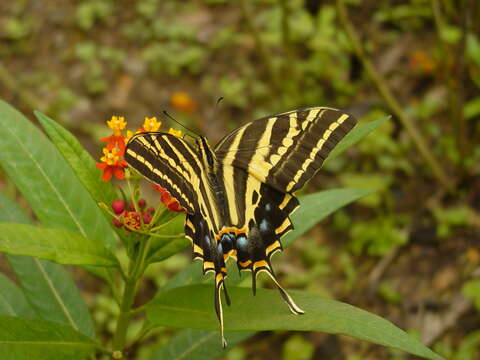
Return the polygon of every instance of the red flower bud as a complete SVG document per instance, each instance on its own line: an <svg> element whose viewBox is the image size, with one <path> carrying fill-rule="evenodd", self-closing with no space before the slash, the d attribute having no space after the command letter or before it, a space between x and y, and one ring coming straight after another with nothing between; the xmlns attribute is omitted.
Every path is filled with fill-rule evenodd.
<svg viewBox="0 0 480 360"><path fill-rule="evenodd" d="M143 199L139 199L138 204L138 205L140 209L144 209L145 208L147 203L146 204L146 200L142 198Z"/></svg>
<svg viewBox="0 0 480 360"><path fill-rule="evenodd" d="M114 213L118 215L122 213L125 209L125 205L123 201L121 200L115 200L111 205L112 209L114 212Z"/></svg>
<svg viewBox="0 0 480 360"><path fill-rule="evenodd" d="M142 214L144 224L150 224L151 220L152 222L152 217L147 213L143 213L143 216Z"/></svg>

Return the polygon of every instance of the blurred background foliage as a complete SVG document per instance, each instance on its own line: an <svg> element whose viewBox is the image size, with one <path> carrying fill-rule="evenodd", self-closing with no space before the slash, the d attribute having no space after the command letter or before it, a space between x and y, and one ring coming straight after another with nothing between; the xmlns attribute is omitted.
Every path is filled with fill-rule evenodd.
<svg viewBox="0 0 480 360"><path fill-rule="evenodd" d="M346 1L298 0L193 0L189 1L157 0L64 0L12 0L0 2L0 97L27 114L38 108L74 132L95 157L101 156L98 138L106 134L105 122L112 115L124 115L132 127L139 126L145 116L159 116L166 109L180 121L216 142L228 131L258 117L303 106L322 105L344 109L365 122L392 115L392 119L343 156L328 163L304 192L340 186L371 189L376 193L336 213L273 262L286 287L299 287L347 302L376 313L419 336L427 344L450 359L473 360L480 357L480 235L480 21L480 3L475 0ZM225 359L406 359L402 355L380 347L330 335L307 333L262 333L223 353ZM113 331L112 315L118 309L98 280L79 270L75 275L106 337ZM184 252L148 270L149 281L143 288L138 303L146 302L174 273L188 264L190 253ZM133 350L137 359L146 359L173 335L174 330L159 329L143 348ZM0 173L0 190L16 195L13 185ZM222 96L224 100L218 107L215 100Z"/></svg>

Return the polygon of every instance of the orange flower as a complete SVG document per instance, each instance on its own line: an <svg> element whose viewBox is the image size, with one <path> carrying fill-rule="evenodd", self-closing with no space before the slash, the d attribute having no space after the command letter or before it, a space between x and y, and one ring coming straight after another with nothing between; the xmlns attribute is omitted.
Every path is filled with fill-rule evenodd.
<svg viewBox="0 0 480 360"><path fill-rule="evenodd" d="M104 156L100 158L101 162L96 164L96 167L104 171L103 172L102 181L109 181L113 175L119 179L124 179L124 173L123 168L127 167L127 163L123 160L119 159L123 152L118 150L115 148L110 149L106 146L103 150Z"/></svg>
<svg viewBox="0 0 480 360"><path fill-rule="evenodd" d="M172 197L168 191L164 188L158 185L152 185L152 188L158 191L161 195L160 199L163 204L171 211L180 212L184 212L185 210L174 197Z"/></svg>
<svg viewBox="0 0 480 360"><path fill-rule="evenodd" d="M411 53L409 57L409 65L412 69L417 70L424 73L432 73L435 69L436 65L430 56L426 51L418 50Z"/></svg>
<svg viewBox="0 0 480 360"><path fill-rule="evenodd" d="M184 110L182 111L190 112L194 111L197 107L197 103L193 100L189 94L185 92L176 92L171 96L170 101L172 105L172 106L179 110Z"/></svg>
<svg viewBox="0 0 480 360"><path fill-rule="evenodd" d="M107 143L106 147L110 150L114 148L114 147L118 147L122 155L125 148L125 142L124 138L121 133L124 128L125 128L127 124L124 117L112 116L110 121L107 121L107 125L114 131L114 134L108 137L100 138L100 141Z"/></svg>

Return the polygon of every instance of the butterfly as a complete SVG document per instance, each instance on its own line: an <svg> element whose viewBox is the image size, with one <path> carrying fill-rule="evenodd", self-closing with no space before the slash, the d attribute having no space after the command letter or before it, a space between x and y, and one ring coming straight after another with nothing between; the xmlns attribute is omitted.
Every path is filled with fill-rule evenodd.
<svg viewBox="0 0 480 360"><path fill-rule="evenodd" d="M290 216L300 204L293 193L303 187L306 182L313 177L336 144L355 126L356 120L350 115L335 109L324 107L309 107L269 116L248 123L228 134L213 149L204 136L195 137L195 146L181 138L167 133L157 132L140 133L132 137L126 145L125 158L128 164L152 182L166 189L186 211L185 236L192 242L194 259L203 259L203 274L213 272L215 282L214 301L216 313L219 321L222 345L226 346L221 294L223 288L226 304L231 305L225 284L227 274L226 261L230 258L236 259L239 271L252 271L252 288L255 295L257 275L263 271L272 279L293 315L305 313L281 286L276 278L271 263L271 256L282 249L280 239L293 228Z"/></svg>

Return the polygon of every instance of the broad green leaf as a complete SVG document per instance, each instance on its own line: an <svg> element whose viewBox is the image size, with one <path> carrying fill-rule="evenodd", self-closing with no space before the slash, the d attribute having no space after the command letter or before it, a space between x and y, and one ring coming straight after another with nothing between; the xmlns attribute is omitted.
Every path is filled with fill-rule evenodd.
<svg viewBox="0 0 480 360"><path fill-rule="evenodd" d="M42 228L24 224L10 223L0 223L0 252L17 255L24 255L31 256L63 264L105 266L115 266L118 264L114 255L101 244L77 234L63 230Z"/></svg>
<svg viewBox="0 0 480 360"><path fill-rule="evenodd" d="M229 331L224 334L228 340L229 348L223 349L218 332L194 329L185 329L180 331L165 345L156 350L149 358L151 360L161 360L165 359L174 360L210 360L218 358L225 355L227 351L231 349L236 344L253 335L255 332L247 331Z"/></svg>
<svg viewBox="0 0 480 360"><path fill-rule="evenodd" d="M55 147L33 124L20 113L4 102L0 101L0 116L4 133L0 138L0 163L6 173L27 200L35 214L44 226L62 229L78 233L85 237L94 239L108 247L113 247L117 239L116 234L105 218L102 212Z"/></svg>
<svg viewBox="0 0 480 360"><path fill-rule="evenodd" d="M437 360L443 359L423 345L417 340L385 319L345 303L327 299L322 299L318 295L300 291L291 291L291 295L299 306L305 311L304 315L296 316L291 314L276 290L259 289L256 296L252 296L251 289L230 286L229 291L232 302L232 306L224 306L225 330L283 330L316 331L334 334L340 334L405 351L428 359ZM218 330L218 323L213 306L211 286L198 284L174 289L164 292L148 305L147 314L149 321L156 326L162 326ZM255 308L254 316L245 316L252 313Z"/></svg>
<svg viewBox="0 0 480 360"><path fill-rule="evenodd" d="M325 162L327 162L337 157L347 149L352 146L358 142L363 138L369 134L378 127L390 119L390 116L385 118L358 125L347 134L335 147L330 153Z"/></svg>
<svg viewBox="0 0 480 360"><path fill-rule="evenodd" d="M97 202L102 202L108 205L112 203L117 197L115 190L110 182L105 182L100 180L101 176L101 171L95 165L96 163L92 156L87 152L75 137L75 136L56 122L39 111L33 112L54 144L72 168L78 178L90 193L93 199Z"/></svg>
<svg viewBox="0 0 480 360"><path fill-rule="evenodd" d="M35 317L35 312L28 303L23 293L9 278L4 275L0 273L0 314L21 317Z"/></svg>
<svg viewBox="0 0 480 360"><path fill-rule="evenodd" d="M2 315L0 318L0 351L2 360L62 360L66 359L73 360L82 360L94 352L96 345L92 340L69 327L44 320L34 319L26 319L15 317Z"/></svg>
<svg viewBox="0 0 480 360"><path fill-rule="evenodd" d="M96 335L91 316L75 284L66 270L60 265L27 256L7 255L7 258L28 301L40 318L66 324L92 338ZM15 202L0 193L0 221L15 221L21 223L33 223L30 219Z"/></svg>
<svg viewBox="0 0 480 360"><path fill-rule="evenodd" d="M300 206L292 216L292 219L295 229L286 235L282 240L282 244L287 247L296 239L310 229L316 224L338 209L364 196L371 194L368 190L350 189L335 189L331 190L327 190L304 196L299 198ZM200 262L196 261L170 279L163 289L171 289L175 287L202 282L203 281L210 281L210 276L204 276L202 272ZM235 265L230 262L228 265L228 274L227 285L235 285L241 280Z"/></svg>

